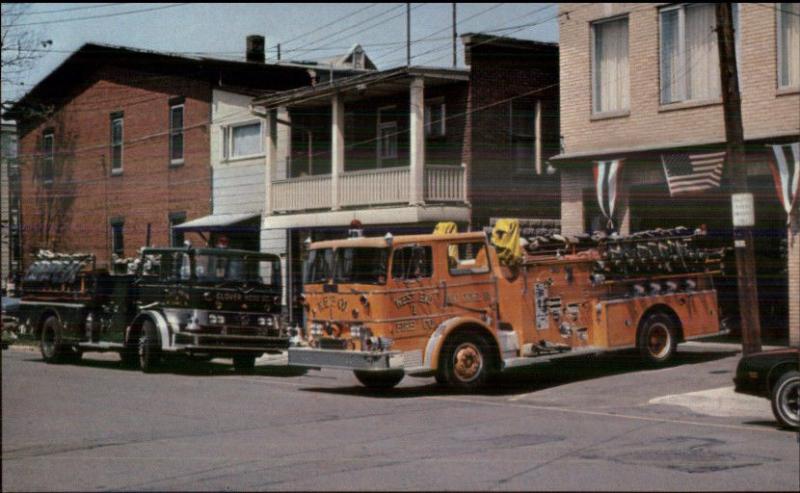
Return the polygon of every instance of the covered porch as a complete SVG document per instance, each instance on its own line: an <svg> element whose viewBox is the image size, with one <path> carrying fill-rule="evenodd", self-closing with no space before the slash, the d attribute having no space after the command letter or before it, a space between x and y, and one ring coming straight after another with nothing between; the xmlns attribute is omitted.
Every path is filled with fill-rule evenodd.
<svg viewBox="0 0 800 493"><path fill-rule="evenodd" d="M277 223L294 224L291 219L280 220L281 216L312 213L318 223L334 224L346 218L346 225L359 209L389 208L404 218L401 222L395 218L388 223L424 221L429 214L412 212L414 208L438 210L461 209L468 212L467 189L468 178L464 155L465 116L468 74L465 70L405 67L397 69L361 75L318 86L279 93L257 99L252 109L267 120L266 145L266 181L265 228L274 228ZM276 130L278 124L291 126L291 143L285 160L278 160ZM276 112L278 107L287 108L289 117L279 119ZM373 224L375 213L368 213Z"/></svg>

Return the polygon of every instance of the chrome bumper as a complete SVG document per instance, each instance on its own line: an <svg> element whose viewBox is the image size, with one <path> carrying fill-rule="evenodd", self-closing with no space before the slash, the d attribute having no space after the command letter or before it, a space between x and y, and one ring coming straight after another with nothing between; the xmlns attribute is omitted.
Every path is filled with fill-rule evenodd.
<svg viewBox="0 0 800 493"><path fill-rule="evenodd" d="M373 352L346 350L316 349L309 348L288 348L288 365L295 366L321 368L332 368L352 370L360 370L381 371L403 369L405 361L401 352Z"/></svg>

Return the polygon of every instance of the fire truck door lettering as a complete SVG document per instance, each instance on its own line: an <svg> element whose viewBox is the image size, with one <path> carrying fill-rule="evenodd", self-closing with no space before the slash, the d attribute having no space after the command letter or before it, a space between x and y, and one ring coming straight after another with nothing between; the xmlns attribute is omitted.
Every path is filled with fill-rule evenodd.
<svg viewBox="0 0 800 493"><path fill-rule="evenodd" d="M415 321L411 320L406 321L402 321L395 324L395 333L401 333L410 331L415 328Z"/></svg>

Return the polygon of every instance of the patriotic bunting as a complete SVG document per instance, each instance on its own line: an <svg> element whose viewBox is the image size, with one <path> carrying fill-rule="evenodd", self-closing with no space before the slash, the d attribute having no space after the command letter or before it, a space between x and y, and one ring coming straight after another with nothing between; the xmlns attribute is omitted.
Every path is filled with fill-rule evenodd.
<svg viewBox="0 0 800 493"><path fill-rule="evenodd" d="M608 229L614 229L613 219L615 204L619 187L619 181L621 174L622 163L623 159L615 159L617 160L596 161L594 167L594 177L598 202L601 211L608 221Z"/></svg>
<svg viewBox="0 0 800 493"><path fill-rule="evenodd" d="M785 144L770 145L773 151L774 159L769 164L773 176L778 197L788 216L790 215L797 203L800 192L800 142Z"/></svg>

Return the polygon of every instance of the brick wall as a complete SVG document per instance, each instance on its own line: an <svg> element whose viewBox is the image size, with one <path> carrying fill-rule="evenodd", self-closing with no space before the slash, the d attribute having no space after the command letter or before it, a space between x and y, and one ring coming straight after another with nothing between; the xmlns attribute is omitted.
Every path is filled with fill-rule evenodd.
<svg viewBox="0 0 800 493"><path fill-rule="evenodd" d="M662 146L666 143L673 146L723 141L725 136L721 101L699 106L685 106L680 103L666 106L660 105L659 70L659 29L657 4L598 3L594 4L561 4L561 13L570 12L560 19L561 127L566 154L598 152ZM776 54L776 15L773 9L751 4L740 4L741 48L740 69L745 138L749 140L776 135L797 134L800 130L800 91L784 95L777 89ZM628 13L629 23L630 111L628 116L591 120L591 22Z"/></svg>
<svg viewBox="0 0 800 493"><path fill-rule="evenodd" d="M39 247L62 251L87 251L97 255L98 266L109 262L111 247L109 220L124 218L124 250L126 256L134 256L146 240L147 224L151 224L151 245L169 245L168 214L174 212L185 212L187 221L210 213L210 182L208 120L210 116L210 89L207 83L175 76L158 75L107 66L101 68L58 107L52 117L42 122L28 123L20 137L23 243L26 262ZM184 164L171 167L169 157L169 99L184 95ZM110 176L110 113L118 111L124 112L123 173L119 176ZM41 162L36 156L40 151L43 132L51 128L55 136L56 161L53 185L43 185L40 174Z"/></svg>
<svg viewBox="0 0 800 493"><path fill-rule="evenodd" d="M559 122L558 87L547 87L558 83L558 47L544 47L524 52L515 51L506 53L502 47L473 49L471 60L471 78L468 99L469 116L466 124L468 128L464 156L469 168L469 198L473 208L472 227L477 228L489 225L489 217L520 217L557 218L559 214L560 191L558 175L536 175L534 171L520 173L515 170L510 130L510 99L523 100L517 96L531 94L524 98L532 104L537 100L541 100L542 122L542 169L546 168L546 160L559 152Z"/></svg>

